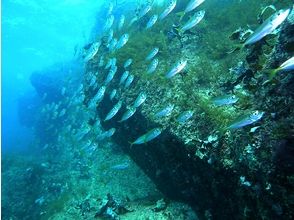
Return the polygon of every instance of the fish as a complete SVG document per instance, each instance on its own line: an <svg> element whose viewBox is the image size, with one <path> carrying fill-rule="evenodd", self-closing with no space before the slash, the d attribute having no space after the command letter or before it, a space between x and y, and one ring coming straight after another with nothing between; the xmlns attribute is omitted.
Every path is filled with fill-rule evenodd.
<svg viewBox="0 0 294 220"><path fill-rule="evenodd" d="M110 100L112 100L115 96L117 92L117 90L115 89L113 89L110 94Z"/></svg>
<svg viewBox="0 0 294 220"><path fill-rule="evenodd" d="M66 89L67 88L63 87L62 86L61 95L65 95Z"/></svg>
<svg viewBox="0 0 294 220"><path fill-rule="evenodd" d="M141 11L140 11L138 15L138 19L142 18L144 16L152 9L152 5L150 4L146 4L145 7L143 7Z"/></svg>
<svg viewBox="0 0 294 220"><path fill-rule="evenodd" d="M181 29L180 27L180 32L183 33L188 30L192 28L198 24L203 18L205 14L205 11L203 10L196 12L194 16L193 15Z"/></svg>
<svg viewBox="0 0 294 220"><path fill-rule="evenodd" d="M120 121L117 122L122 122L127 120L132 116L135 114L136 110L136 108L131 106L132 107L128 107L128 109L123 115Z"/></svg>
<svg viewBox="0 0 294 220"><path fill-rule="evenodd" d="M112 68L116 65L117 59L116 58L112 58L111 68L112 66Z"/></svg>
<svg viewBox="0 0 294 220"><path fill-rule="evenodd" d="M113 135L116 131L116 129L114 128L112 128L104 132L96 138L99 140L102 140L106 138L110 138L112 135L113 137Z"/></svg>
<svg viewBox="0 0 294 220"><path fill-rule="evenodd" d="M119 19L118 28L118 30L121 30L125 22L125 15L122 14Z"/></svg>
<svg viewBox="0 0 294 220"><path fill-rule="evenodd" d="M149 74L153 73L156 69L158 65L159 62L157 58L155 58L155 60L154 58L148 67L147 72Z"/></svg>
<svg viewBox="0 0 294 220"><path fill-rule="evenodd" d="M130 57L129 59L125 61L124 66L125 69L131 65L133 61Z"/></svg>
<svg viewBox="0 0 294 220"><path fill-rule="evenodd" d="M185 111L180 114L176 120L178 120L176 121L182 124L186 122L188 120L193 116L194 112L190 110L186 111Z"/></svg>
<svg viewBox="0 0 294 220"><path fill-rule="evenodd" d="M90 81L89 86L90 87L92 87L96 82L96 77L94 76L93 75Z"/></svg>
<svg viewBox="0 0 294 220"><path fill-rule="evenodd" d="M134 79L134 76L133 75L129 75L125 83L124 88L128 88L130 86Z"/></svg>
<svg viewBox="0 0 294 220"><path fill-rule="evenodd" d="M94 97L97 101L102 100L103 97L105 93L106 89L106 87L105 86L101 86L100 89L99 89Z"/></svg>
<svg viewBox="0 0 294 220"><path fill-rule="evenodd" d="M114 7L113 3L110 2L107 12L108 17L112 12Z"/></svg>
<svg viewBox="0 0 294 220"><path fill-rule="evenodd" d="M294 56L290 58L286 61L281 64L279 68L276 69L276 71L287 71L294 70Z"/></svg>
<svg viewBox="0 0 294 220"><path fill-rule="evenodd" d="M59 117L61 117L65 115L66 111L67 110L63 108L60 112Z"/></svg>
<svg viewBox="0 0 294 220"><path fill-rule="evenodd" d="M99 67L102 67L104 64L104 56L101 56L99 60L99 65L98 63Z"/></svg>
<svg viewBox="0 0 294 220"><path fill-rule="evenodd" d="M156 113L155 112L155 117L158 118L165 117L171 114L174 108L174 104L168 104L167 106Z"/></svg>
<svg viewBox="0 0 294 220"><path fill-rule="evenodd" d="M156 22L158 18L158 15L155 15L151 16L151 17L147 23L146 28L147 29L151 28Z"/></svg>
<svg viewBox="0 0 294 220"><path fill-rule="evenodd" d="M213 104L217 106L230 105L235 103L240 99L238 98L234 95L223 95L225 96L221 96L212 98L212 100Z"/></svg>
<svg viewBox="0 0 294 220"><path fill-rule="evenodd" d="M118 42L117 38L113 38L110 43L109 43L107 47L109 50L110 51L112 51L110 52L114 51Z"/></svg>
<svg viewBox="0 0 294 220"><path fill-rule="evenodd" d="M113 128L109 129L109 130L105 132L105 137L109 137L113 136L114 132L115 134L116 129L114 128Z"/></svg>
<svg viewBox="0 0 294 220"><path fill-rule="evenodd" d="M294 56L290 58L281 64L278 68L271 70L264 70L264 71L269 73L269 79L264 82L263 85L264 85L272 80L278 72L294 70Z"/></svg>
<svg viewBox="0 0 294 220"><path fill-rule="evenodd" d="M84 61L87 62L93 58L97 53L101 44L100 42L96 42L94 43L93 43L88 51L88 54L85 56Z"/></svg>
<svg viewBox="0 0 294 220"><path fill-rule="evenodd" d="M114 77L114 76L117 71L117 67L115 66L111 68L107 76L107 77L104 82L104 85L106 85L110 82L111 82Z"/></svg>
<svg viewBox="0 0 294 220"><path fill-rule="evenodd" d="M248 125L255 123L255 122L260 120L263 116L264 114L265 113L257 110L247 115L243 116L240 117L235 120L232 124L228 126L228 129L236 129L241 128Z"/></svg>
<svg viewBox="0 0 294 220"><path fill-rule="evenodd" d="M120 80L119 85L123 84L128 77L129 75L129 71L125 71L122 75Z"/></svg>
<svg viewBox="0 0 294 220"><path fill-rule="evenodd" d="M107 69L111 67L112 65L112 58L108 60L107 64L106 64L104 69Z"/></svg>
<svg viewBox="0 0 294 220"><path fill-rule="evenodd" d="M148 61L155 57L159 51L159 49L160 48L156 47L151 50L153 51L150 51L150 52L147 56L145 60Z"/></svg>
<svg viewBox="0 0 294 220"><path fill-rule="evenodd" d="M270 34L280 25L281 25L288 16L290 12L290 9L281 9L275 13L267 19L255 30L253 34L249 36L247 40L245 41L244 46L248 45L253 44L260 40L269 34Z"/></svg>
<svg viewBox="0 0 294 220"><path fill-rule="evenodd" d="M134 108L136 108L140 106L140 105L144 103L147 97L147 95L143 92L141 92L136 99L133 105Z"/></svg>
<svg viewBox="0 0 294 220"><path fill-rule="evenodd" d="M105 24L104 27L104 31L106 31L111 28L114 22L114 15L110 15L107 19Z"/></svg>
<svg viewBox="0 0 294 220"><path fill-rule="evenodd" d="M166 9L160 14L159 19L161 20L163 19L169 14L173 11L176 6L177 1L175 0L170 0L170 1Z"/></svg>
<svg viewBox="0 0 294 220"><path fill-rule="evenodd" d="M176 64L166 75L166 78L171 78L178 73L182 71L185 67L187 63L187 61L186 60L182 60L177 63Z"/></svg>
<svg viewBox="0 0 294 220"><path fill-rule="evenodd" d="M136 15L130 22L128 26L129 27L138 20L138 17Z"/></svg>
<svg viewBox="0 0 294 220"><path fill-rule="evenodd" d="M118 101L118 103L114 105L114 106L107 115L104 120L105 121L109 120L115 116L122 106L122 101Z"/></svg>
<svg viewBox="0 0 294 220"><path fill-rule="evenodd" d="M101 86L99 90L98 90L96 94L89 103L89 108L95 108L97 104L97 103L101 102L102 98L103 99L106 89L106 87L105 86Z"/></svg>
<svg viewBox="0 0 294 220"><path fill-rule="evenodd" d="M112 41L114 32L113 29L110 29L108 33L107 44L108 44Z"/></svg>
<svg viewBox="0 0 294 220"><path fill-rule="evenodd" d="M120 49L121 48L128 42L129 38L129 34L125 33L127 34L123 34L117 43L116 48L116 49Z"/></svg>
<svg viewBox="0 0 294 220"><path fill-rule="evenodd" d="M123 170L128 168L129 167L129 163L127 162L124 163L115 165L110 168L112 169L119 170Z"/></svg>
<svg viewBox="0 0 294 220"><path fill-rule="evenodd" d="M159 136L162 132L162 129L160 128L155 128L151 130L145 134L136 139L135 141L131 143L131 145L135 145L142 144L146 143L154 139Z"/></svg>
<svg viewBox="0 0 294 220"><path fill-rule="evenodd" d="M184 13L187 13L193 10L204 2L206 0L190 0L190 1L187 5L184 11Z"/></svg>

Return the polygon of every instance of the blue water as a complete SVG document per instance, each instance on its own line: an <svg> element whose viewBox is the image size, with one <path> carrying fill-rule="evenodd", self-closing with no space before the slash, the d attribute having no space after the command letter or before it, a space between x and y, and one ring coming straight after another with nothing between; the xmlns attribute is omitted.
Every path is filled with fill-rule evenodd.
<svg viewBox="0 0 294 220"><path fill-rule="evenodd" d="M81 0L4 0L2 3L2 148L5 152L8 149L23 149L31 143L32 139L32 132L30 128L24 126L19 122L18 111L18 101L21 96L33 96L35 92L30 83L29 79L32 72L44 69L56 63L61 64L71 62L74 58L75 49L83 45L91 39L91 34L97 23L97 12L101 6L105 3L104 1L90 0L85 1Z"/></svg>

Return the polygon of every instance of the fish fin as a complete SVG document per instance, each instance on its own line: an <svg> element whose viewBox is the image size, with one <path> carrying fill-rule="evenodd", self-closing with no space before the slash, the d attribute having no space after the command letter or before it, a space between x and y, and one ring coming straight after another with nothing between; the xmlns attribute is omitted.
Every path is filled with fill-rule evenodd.
<svg viewBox="0 0 294 220"><path fill-rule="evenodd" d="M185 14L185 12L183 11L181 12L176 13L177 16L180 16L180 20L178 21L181 21Z"/></svg>
<svg viewBox="0 0 294 220"><path fill-rule="evenodd" d="M179 37L181 38L183 35L185 31L184 30L183 32L181 28L175 28L176 32L177 30L178 36Z"/></svg>
<svg viewBox="0 0 294 220"><path fill-rule="evenodd" d="M135 142L128 141L128 142L130 145L130 149L133 147L134 143Z"/></svg>
<svg viewBox="0 0 294 220"><path fill-rule="evenodd" d="M268 79L262 84L263 86L271 82L272 82L273 78L274 78L278 71L280 71L280 70L278 67L277 69L273 69L263 70L263 72L264 72L268 75Z"/></svg>
<svg viewBox="0 0 294 220"><path fill-rule="evenodd" d="M232 50L231 48L231 50L226 52L227 54L231 54L235 52L243 49L244 48L244 44L236 44Z"/></svg>

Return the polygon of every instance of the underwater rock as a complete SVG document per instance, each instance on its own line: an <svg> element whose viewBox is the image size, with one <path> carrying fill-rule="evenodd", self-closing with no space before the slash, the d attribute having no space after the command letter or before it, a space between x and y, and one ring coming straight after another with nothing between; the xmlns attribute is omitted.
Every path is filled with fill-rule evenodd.
<svg viewBox="0 0 294 220"><path fill-rule="evenodd" d="M101 201L97 211L95 215L95 219L97 217L106 217L113 220L117 220L119 219L119 215L124 214L128 212L131 212L131 210L127 208L121 200L114 198L111 194L107 194L107 196Z"/></svg>
<svg viewBox="0 0 294 220"><path fill-rule="evenodd" d="M166 209L167 205L165 201L163 200L165 199L161 199L157 201L156 204L156 206L152 209L156 212L159 212Z"/></svg>

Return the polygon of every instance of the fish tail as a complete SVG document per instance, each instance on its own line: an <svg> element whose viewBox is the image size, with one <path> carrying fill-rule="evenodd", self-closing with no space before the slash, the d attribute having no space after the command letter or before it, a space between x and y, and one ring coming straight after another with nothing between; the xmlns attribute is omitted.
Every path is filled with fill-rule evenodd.
<svg viewBox="0 0 294 220"><path fill-rule="evenodd" d="M132 142L128 141L128 143L130 144L130 148L131 150L134 144L134 142Z"/></svg>
<svg viewBox="0 0 294 220"><path fill-rule="evenodd" d="M181 12L176 13L177 16L180 16L180 20L179 21L181 22L185 14L185 12L183 11Z"/></svg>
<svg viewBox="0 0 294 220"><path fill-rule="evenodd" d="M243 49L245 45L243 44L237 44L233 47L235 48L232 48L229 52L228 50L227 54L231 54L235 52Z"/></svg>
<svg viewBox="0 0 294 220"><path fill-rule="evenodd" d="M271 82L272 82L273 79L276 75L278 71L279 73L280 69L281 68L276 68L278 69L271 69L263 70L263 72L265 72L267 74L268 78L262 85L265 85Z"/></svg>

